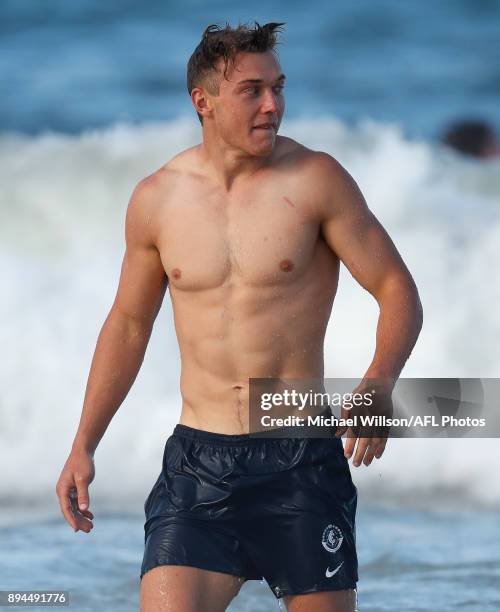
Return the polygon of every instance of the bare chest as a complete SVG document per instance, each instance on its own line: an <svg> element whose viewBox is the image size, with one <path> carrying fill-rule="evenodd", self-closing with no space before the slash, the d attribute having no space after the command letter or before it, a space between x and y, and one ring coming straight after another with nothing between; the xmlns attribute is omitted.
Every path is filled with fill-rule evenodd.
<svg viewBox="0 0 500 612"><path fill-rule="evenodd" d="M242 283L252 286L266 286L292 283L298 277L305 273L313 257L318 240L319 226L305 203L300 197L285 188L276 185L271 188L251 190L230 199L215 193L194 190L171 199L159 216L159 248L162 261L171 284L185 290L207 289L220 286L229 281Z"/></svg>

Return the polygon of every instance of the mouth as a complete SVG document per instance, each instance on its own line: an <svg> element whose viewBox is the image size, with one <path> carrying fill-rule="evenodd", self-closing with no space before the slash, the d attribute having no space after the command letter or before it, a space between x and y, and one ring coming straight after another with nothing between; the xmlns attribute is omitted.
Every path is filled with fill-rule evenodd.
<svg viewBox="0 0 500 612"><path fill-rule="evenodd" d="M277 131L277 126L275 123L269 122L268 123L264 123L257 125L252 128L255 130L259 129L257 130Z"/></svg>

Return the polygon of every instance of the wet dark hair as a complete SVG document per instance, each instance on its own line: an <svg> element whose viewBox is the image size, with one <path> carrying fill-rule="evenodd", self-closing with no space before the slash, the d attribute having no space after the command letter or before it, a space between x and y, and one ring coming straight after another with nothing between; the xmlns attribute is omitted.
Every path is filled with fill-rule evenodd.
<svg viewBox="0 0 500 612"><path fill-rule="evenodd" d="M270 50L276 52L277 34L282 31L283 23L270 22L262 26L255 22L254 28L244 24L240 24L234 29L228 23L223 27L216 25L209 25L204 31L200 42L189 59L187 67L187 85L188 93L191 94L192 90L203 83L211 95L217 95L219 90L219 79L216 73L218 61L222 58L224 67L223 78L227 78L227 71L233 63L237 54L241 52L263 53ZM201 123L203 118L198 114Z"/></svg>
<svg viewBox="0 0 500 612"><path fill-rule="evenodd" d="M441 141L445 144L464 154L476 157L484 157L487 153L488 149L495 140L495 134L493 129L486 121L473 119L465 119L454 123L446 129L442 136Z"/></svg>

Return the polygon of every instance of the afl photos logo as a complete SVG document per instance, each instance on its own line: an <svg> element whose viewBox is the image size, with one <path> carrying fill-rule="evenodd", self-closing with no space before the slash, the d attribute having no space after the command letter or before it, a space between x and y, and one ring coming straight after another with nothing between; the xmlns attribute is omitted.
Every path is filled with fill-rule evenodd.
<svg viewBox="0 0 500 612"><path fill-rule="evenodd" d="M322 545L327 551L331 553L335 553L339 549L342 544L343 540L343 536L341 530L337 526L333 524L329 524L323 532L322 537Z"/></svg>

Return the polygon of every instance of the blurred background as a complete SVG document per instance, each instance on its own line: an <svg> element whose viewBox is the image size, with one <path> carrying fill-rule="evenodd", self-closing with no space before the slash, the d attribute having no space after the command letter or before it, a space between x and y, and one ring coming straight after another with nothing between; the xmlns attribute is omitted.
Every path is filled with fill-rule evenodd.
<svg viewBox="0 0 500 612"><path fill-rule="evenodd" d="M500 117L500 64L495 61L500 5L496 0L423 0L417 3L378 0L255 3L186 1L3 0L0 6L0 271L4 296L0 303L2 362L0 378L0 589L70 589L73 610L137 610L143 539L143 503L158 475L164 444L180 414L179 358L167 295L140 374L96 452L96 478L91 488L91 509L96 516L93 534L73 533L60 516L54 488L78 424L89 367L98 333L114 299L124 250L124 215L133 186L179 151L200 141L201 131L185 87L186 63L208 23L286 21L279 54L287 80L287 109L281 132L312 148L329 152L353 174L374 213L389 231L418 284L424 308L424 329L403 374L409 377L497 377L500 370L499 331L500 159L497 155ZM359 492L358 538L360 610L499 610L500 556L498 549L500 496L498 439L442 439L434 440L390 440L384 457L370 466L351 469ZM343 271L325 346L326 375L359 377L365 372L374 350L377 304ZM278 610L278 604L262 583L247 584L230 610Z"/></svg>

